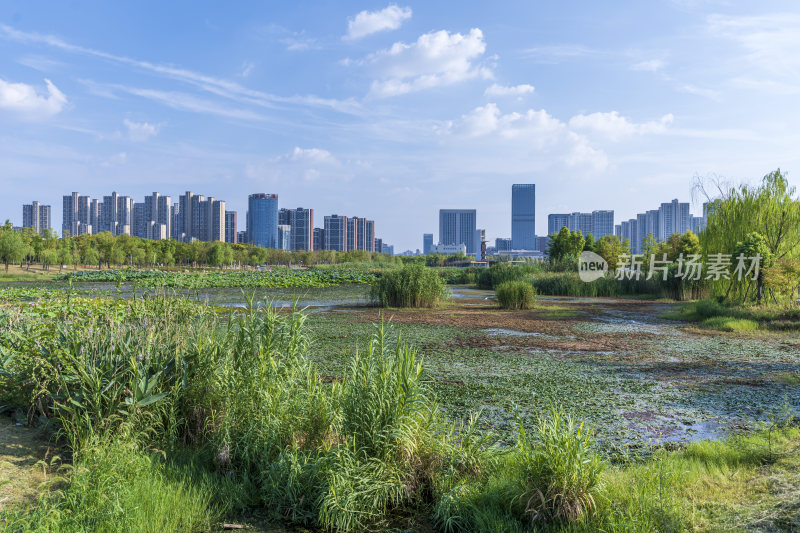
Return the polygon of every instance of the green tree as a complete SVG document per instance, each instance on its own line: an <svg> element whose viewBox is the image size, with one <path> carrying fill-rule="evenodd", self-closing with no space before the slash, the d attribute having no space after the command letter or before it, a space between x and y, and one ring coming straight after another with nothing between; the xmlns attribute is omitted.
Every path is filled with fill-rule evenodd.
<svg viewBox="0 0 800 533"><path fill-rule="evenodd" d="M619 262L619 256L630 253L630 244L627 239L621 240L619 236L613 235L605 235L598 240L594 246L594 251L599 255L605 259L608 264L610 270L615 270Z"/></svg>
<svg viewBox="0 0 800 533"><path fill-rule="evenodd" d="M556 264L576 263L580 254L584 250L585 240L580 231L574 232L563 226L559 233L549 236L549 246L548 251L550 262Z"/></svg>
<svg viewBox="0 0 800 533"><path fill-rule="evenodd" d="M10 263L14 263L21 262L24 258L26 250L26 246L21 235L16 230L5 228L0 229L0 258L5 264L6 273L8 271Z"/></svg>
<svg viewBox="0 0 800 533"><path fill-rule="evenodd" d="M757 232L751 232L746 235L745 239L737 244L733 252L734 262L739 257L750 259L759 258L756 292L756 298L759 303L762 301L764 285L764 272L765 268L771 266L771 258L772 256L770 248L765 237ZM750 280L748 280L748 287L742 298L746 300L749 290ZM733 284L739 281L736 277L732 277L731 282Z"/></svg>

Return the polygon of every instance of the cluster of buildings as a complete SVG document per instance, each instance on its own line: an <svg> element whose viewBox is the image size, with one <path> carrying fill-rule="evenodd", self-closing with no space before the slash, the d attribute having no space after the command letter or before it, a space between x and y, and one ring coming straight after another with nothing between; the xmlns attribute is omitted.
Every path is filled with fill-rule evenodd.
<svg viewBox="0 0 800 533"><path fill-rule="evenodd" d="M173 204L172 198L155 192L138 202L129 197L113 192L99 200L74 192L63 197L62 235L90 235L108 231L113 235L128 235L151 240L173 239L184 242L201 241L221 241L231 243L248 243L267 248L301 251L326 250L344 251L361 250L372 252L393 253L394 249L375 236L375 222L362 217L349 217L336 215L324 216L324 227L314 227L314 210L300 207L295 209L278 208L278 194L257 193L249 196L244 231L238 231L238 213L227 209L225 201L187 191ZM41 232L51 228L51 207L35 201L23 206L23 226Z"/></svg>
<svg viewBox="0 0 800 533"><path fill-rule="evenodd" d="M640 213L634 218L622 222L615 226L615 235L630 241L632 253L644 253L643 242L648 235L653 235L658 242L662 242L675 233L681 234L689 230L699 234L706 226L710 203L703 203L703 217L696 217L691 214L689 203L679 202L677 198L668 203L662 203L658 209L649 210L644 213Z"/></svg>
<svg viewBox="0 0 800 533"><path fill-rule="evenodd" d="M335 214L324 216L322 227L315 227L314 210L300 207L294 209L278 208L278 194L257 193L249 195L246 227L246 231L240 233L241 241L267 248L294 250L326 250L339 251L360 250L393 254L393 247L384 243L381 238L375 238L375 221L356 216L350 217Z"/></svg>
<svg viewBox="0 0 800 533"><path fill-rule="evenodd" d="M643 253L643 240L651 233L660 243L675 233L683 233L688 230L698 233L705 228L710 203L703 204L703 217L696 217L691 214L689 203L683 203L675 199L668 203L662 203L658 209L647 211L634 218L615 225L614 210L549 214L547 236L537 236L535 229L535 184L513 184L512 188L511 209L511 238L495 238L494 245L486 248L485 231L477 228L475 209L443 209L439 211L439 242L435 245L433 233L424 233L422 253L456 254L462 252L469 257L484 258L488 255L508 255L518 257L543 257L547 250L550 235L557 234L564 226L572 231L580 231L584 236L590 234L597 240L610 234L630 241L632 253Z"/></svg>

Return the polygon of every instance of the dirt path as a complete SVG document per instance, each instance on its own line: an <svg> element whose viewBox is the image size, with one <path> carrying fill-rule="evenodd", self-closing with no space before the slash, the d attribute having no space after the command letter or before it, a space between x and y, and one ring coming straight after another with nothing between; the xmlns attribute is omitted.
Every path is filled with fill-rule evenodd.
<svg viewBox="0 0 800 533"><path fill-rule="evenodd" d="M46 480L42 466L36 464L42 460L49 460L52 453L45 438L40 430L15 425L11 420L4 416L0 416L0 510L8 509L14 506L28 504L34 502L39 493L38 486Z"/></svg>

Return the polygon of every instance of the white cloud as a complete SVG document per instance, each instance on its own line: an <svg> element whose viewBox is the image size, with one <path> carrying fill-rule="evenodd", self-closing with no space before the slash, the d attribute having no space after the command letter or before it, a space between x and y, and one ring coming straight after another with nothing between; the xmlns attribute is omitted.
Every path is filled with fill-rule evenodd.
<svg viewBox="0 0 800 533"><path fill-rule="evenodd" d="M662 70L665 66L665 61L658 59L652 59L639 62L631 66L632 70L640 71L653 72L658 72Z"/></svg>
<svg viewBox="0 0 800 533"><path fill-rule="evenodd" d="M678 91L693 95L702 96L714 100L718 100L720 95L719 91L716 90L699 87L693 84L687 84L683 84L678 87Z"/></svg>
<svg viewBox="0 0 800 533"><path fill-rule="evenodd" d="M0 79L0 109L12 111L28 118L42 118L52 116L59 113L68 102L66 97L49 79L45 79L47 90L47 95L39 94L33 86L22 83L11 83Z"/></svg>
<svg viewBox="0 0 800 533"><path fill-rule="evenodd" d="M412 9L408 7L401 8L396 5L392 4L382 10L369 12L365 10L360 12L353 18L348 19L348 34L343 38L351 40L358 39L377 32L388 30L394 30L398 28L407 20L411 18L412 14Z"/></svg>
<svg viewBox="0 0 800 533"><path fill-rule="evenodd" d="M312 148L304 149L299 147L295 147L292 153L287 157L293 161L304 161L314 163L319 163L338 164L338 160L327 150L316 148Z"/></svg>
<svg viewBox="0 0 800 533"><path fill-rule="evenodd" d="M377 97L388 97L434 87L452 84L477 77L491 78L491 70L475 62L485 52L486 46L481 29L474 28L466 35L442 30L421 35L416 42L409 44L397 42L389 49L380 51L371 55L360 63L370 65L381 77L372 83L370 94Z"/></svg>
<svg viewBox="0 0 800 533"><path fill-rule="evenodd" d="M496 136L503 140L503 145L507 148L509 142L514 142L517 149L526 150L549 155L570 167L581 166L596 172L600 172L608 167L608 159L605 152L592 146L586 137L570 130L567 124L551 115L545 110L536 110L530 109L524 113L513 112L503 115L496 104L490 103L485 106L478 107L462 117L456 128L451 125L448 131L460 132L470 137Z"/></svg>
<svg viewBox="0 0 800 533"><path fill-rule="evenodd" d="M488 96L521 96L525 94L533 93L535 89L534 86L527 84L522 84L514 86L502 86L497 84L493 84L485 90L484 94Z"/></svg>
<svg viewBox="0 0 800 533"><path fill-rule="evenodd" d="M124 119L124 124L128 130L129 139L135 142L140 142L145 141L152 137L156 136L159 132L160 128L160 124L152 124L145 122L141 123L133 122L127 119Z"/></svg>
<svg viewBox="0 0 800 533"><path fill-rule="evenodd" d="M615 141L629 136L664 132L674 118L672 114L663 115L659 120L639 124L631 122L616 111L610 112L598 112L587 115L577 115L571 118L569 122L570 128L576 130L588 130L598 134L609 140Z"/></svg>

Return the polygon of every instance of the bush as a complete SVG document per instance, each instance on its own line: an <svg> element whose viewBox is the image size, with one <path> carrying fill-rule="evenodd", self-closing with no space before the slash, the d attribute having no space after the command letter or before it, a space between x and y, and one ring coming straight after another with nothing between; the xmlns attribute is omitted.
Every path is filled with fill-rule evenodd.
<svg viewBox="0 0 800 533"><path fill-rule="evenodd" d="M388 271L382 276L372 288L370 296L383 307L424 307L431 308L437 306L440 300L447 296L446 284L436 271L419 264L409 264L400 269Z"/></svg>
<svg viewBox="0 0 800 533"><path fill-rule="evenodd" d="M524 309L529 309L533 307L536 299L536 291L530 283L523 281L513 281L509 282L505 282L497 286L495 290L496 297L502 308L515 310Z"/></svg>
<svg viewBox="0 0 800 533"><path fill-rule="evenodd" d="M517 460L525 491L520 500L525 506L524 512L531 516L533 520L570 522L589 514L595 507L595 496L600 488L600 477L606 465L595 451L591 432L570 415L553 408L548 416L540 417L535 440L530 440L522 425L519 432Z"/></svg>
<svg viewBox="0 0 800 533"><path fill-rule="evenodd" d="M489 268L482 270L478 276L478 287L484 289L493 289L502 283L510 281L521 281L531 274L541 272L541 267L534 264L523 264L497 263Z"/></svg>

